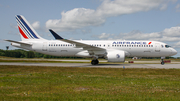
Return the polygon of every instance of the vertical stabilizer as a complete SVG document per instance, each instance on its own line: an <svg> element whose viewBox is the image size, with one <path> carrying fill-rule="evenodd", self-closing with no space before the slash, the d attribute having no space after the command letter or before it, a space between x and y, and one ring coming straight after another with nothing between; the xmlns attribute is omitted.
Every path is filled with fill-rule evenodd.
<svg viewBox="0 0 180 101"><path fill-rule="evenodd" d="M16 18L17 23L20 34L22 41L31 40L41 40L44 38L41 38L29 23L22 15L17 15Z"/></svg>

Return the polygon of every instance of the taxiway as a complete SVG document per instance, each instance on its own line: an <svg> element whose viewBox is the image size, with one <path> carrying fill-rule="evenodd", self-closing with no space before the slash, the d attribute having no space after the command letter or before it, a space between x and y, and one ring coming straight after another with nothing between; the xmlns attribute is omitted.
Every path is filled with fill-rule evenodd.
<svg viewBox="0 0 180 101"><path fill-rule="evenodd" d="M151 68L156 69L154 68L161 69L180 69L180 64L167 64L163 65L159 64L103 64L103 63L96 65L92 65L89 63L15 63L7 62L9 63L5 62L1 62L0 65L9 65L24 66L41 66L56 67L82 67L97 68L149 68L153 69Z"/></svg>

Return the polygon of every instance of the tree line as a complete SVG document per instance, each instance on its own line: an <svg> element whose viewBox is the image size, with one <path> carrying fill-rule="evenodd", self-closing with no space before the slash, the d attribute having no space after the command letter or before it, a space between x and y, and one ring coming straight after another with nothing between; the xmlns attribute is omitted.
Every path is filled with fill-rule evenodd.
<svg viewBox="0 0 180 101"><path fill-rule="evenodd" d="M14 50L4 50L0 49L0 56L10 57L19 58L81 58L79 57L67 57L53 56L39 53L32 51L28 51L20 49Z"/></svg>

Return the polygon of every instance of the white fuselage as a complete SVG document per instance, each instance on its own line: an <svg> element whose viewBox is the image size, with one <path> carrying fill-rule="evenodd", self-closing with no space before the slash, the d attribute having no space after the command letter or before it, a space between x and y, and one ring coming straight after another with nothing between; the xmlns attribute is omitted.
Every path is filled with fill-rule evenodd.
<svg viewBox="0 0 180 101"><path fill-rule="evenodd" d="M120 50L125 52L125 56L128 57L166 57L171 56L177 54L177 51L164 43L156 41L127 41L119 40L121 41L115 40L117 41L112 41L106 40L108 41L86 40L75 40L75 41L97 47L104 48L107 52L113 50ZM36 41L32 40L34 41L26 41L26 43L30 43L33 46L19 45L15 43L12 43L12 45L17 47L26 49L50 55L59 56L74 56L87 57L91 57L91 55L85 53L89 53L85 51L87 51L80 47L79 48L74 44L72 44L64 42L57 40L48 40Z"/></svg>

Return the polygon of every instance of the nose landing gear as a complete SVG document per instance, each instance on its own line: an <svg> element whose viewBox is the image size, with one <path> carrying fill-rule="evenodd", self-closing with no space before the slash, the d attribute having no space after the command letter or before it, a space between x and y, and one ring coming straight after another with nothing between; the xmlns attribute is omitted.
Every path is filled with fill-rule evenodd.
<svg viewBox="0 0 180 101"><path fill-rule="evenodd" d="M161 65L164 65L165 63L163 59L165 59L165 57L161 57Z"/></svg>
<svg viewBox="0 0 180 101"><path fill-rule="evenodd" d="M164 65L165 64L163 59L161 59L161 65Z"/></svg>

